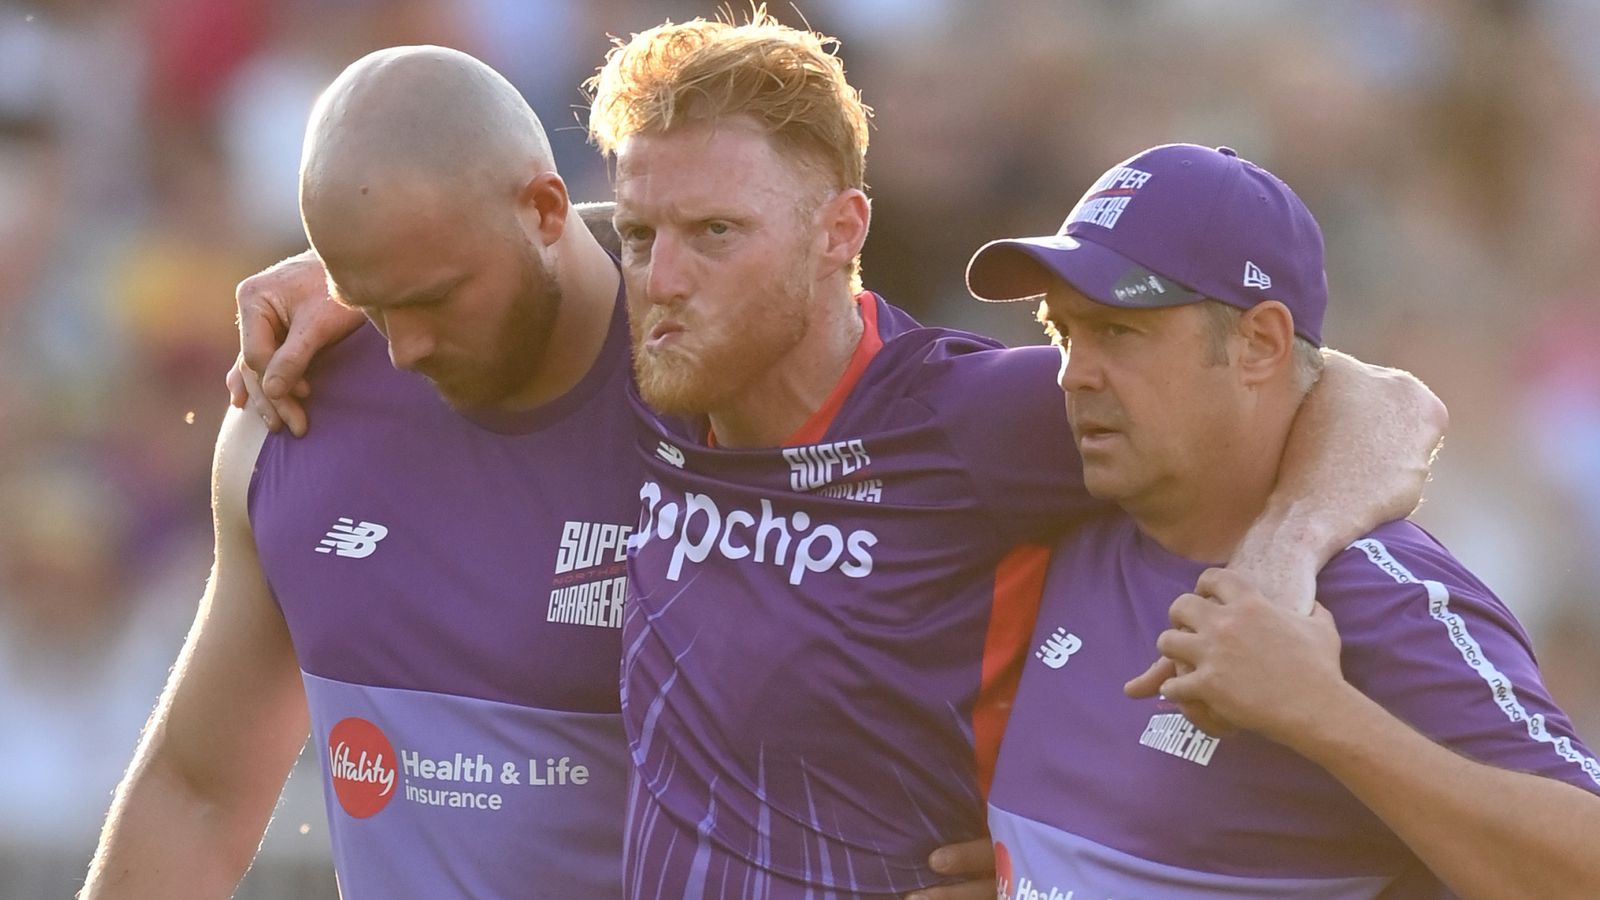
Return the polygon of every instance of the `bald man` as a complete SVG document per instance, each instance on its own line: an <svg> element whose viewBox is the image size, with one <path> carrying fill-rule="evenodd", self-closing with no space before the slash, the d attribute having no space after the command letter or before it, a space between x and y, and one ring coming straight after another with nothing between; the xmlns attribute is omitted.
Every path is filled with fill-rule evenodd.
<svg viewBox="0 0 1600 900"><path fill-rule="evenodd" d="M84 894L89 897L228 897L251 861L287 773L309 732L321 765L339 885L345 897L619 897L626 755L617 690L624 545L637 515L639 474L627 401L628 339L617 266L575 215L538 120L512 86L472 57L436 48L400 48L372 54L346 69L314 107L304 149L300 195L305 228L335 295L371 320L317 360L317 432L304 440L269 434L259 418L232 410L218 439L214 471L215 568L192 629L111 810Z"/></svg>

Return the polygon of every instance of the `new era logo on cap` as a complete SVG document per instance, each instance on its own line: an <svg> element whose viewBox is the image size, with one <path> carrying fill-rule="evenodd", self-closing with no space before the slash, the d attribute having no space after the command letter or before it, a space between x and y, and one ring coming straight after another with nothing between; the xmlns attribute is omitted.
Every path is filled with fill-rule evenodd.
<svg viewBox="0 0 1600 900"><path fill-rule="evenodd" d="M1252 261L1246 260L1242 286L1262 289L1269 289L1273 286L1271 277Z"/></svg>

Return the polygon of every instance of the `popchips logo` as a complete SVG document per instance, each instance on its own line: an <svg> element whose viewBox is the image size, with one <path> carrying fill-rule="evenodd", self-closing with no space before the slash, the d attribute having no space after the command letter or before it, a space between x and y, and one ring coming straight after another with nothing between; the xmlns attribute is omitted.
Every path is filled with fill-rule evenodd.
<svg viewBox="0 0 1600 900"><path fill-rule="evenodd" d="M629 540L629 548L636 551L653 540L674 541L666 573L668 580L678 581L686 563L701 564L714 552L729 560L745 560L788 569L788 583L799 586L808 573L823 573L836 568L850 578L865 578L873 569L871 549L879 540L871 531L855 530L846 535L839 527L828 523L815 523L804 509L780 516L771 501L761 498L759 514L735 507L725 513L711 497L689 491L681 501L663 500L661 487L653 481L644 483L639 496L644 507L641 527Z"/></svg>
<svg viewBox="0 0 1600 900"><path fill-rule="evenodd" d="M396 778L396 756L390 741L376 725L360 717L348 717L338 722L330 731L328 739L328 772L336 795L344 811L355 819L368 818L383 809L393 797Z"/></svg>

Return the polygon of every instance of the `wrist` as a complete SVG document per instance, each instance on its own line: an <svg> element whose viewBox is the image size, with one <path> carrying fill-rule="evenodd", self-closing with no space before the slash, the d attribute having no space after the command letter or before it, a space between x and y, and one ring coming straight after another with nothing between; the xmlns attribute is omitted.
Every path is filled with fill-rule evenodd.
<svg viewBox="0 0 1600 900"><path fill-rule="evenodd" d="M1299 715L1267 736L1311 761L1331 771L1369 749L1375 714L1383 714L1383 709L1341 677L1328 690L1308 698L1299 705Z"/></svg>
<svg viewBox="0 0 1600 900"><path fill-rule="evenodd" d="M1344 536L1332 528L1325 508L1317 507L1306 501L1274 495L1240 542L1232 561L1236 563L1270 563L1276 566L1294 565L1307 567L1314 574L1345 545Z"/></svg>

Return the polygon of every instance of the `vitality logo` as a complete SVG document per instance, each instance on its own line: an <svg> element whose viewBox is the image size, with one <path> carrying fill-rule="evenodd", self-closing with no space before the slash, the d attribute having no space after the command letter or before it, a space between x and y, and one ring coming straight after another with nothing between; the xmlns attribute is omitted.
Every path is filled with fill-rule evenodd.
<svg viewBox="0 0 1600 900"><path fill-rule="evenodd" d="M1013 865L1008 848L1003 842L996 840L994 844L996 884L996 894L997 900L1011 900L1011 891L1015 878Z"/></svg>
<svg viewBox="0 0 1600 900"><path fill-rule="evenodd" d="M994 843L996 879L996 900L1072 900L1075 892L1071 890L1063 891L1055 886L1041 888L1025 875L1017 875L1014 862L1006 845L998 840Z"/></svg>
<svg viewBox="0 0 1600 900"><path fill-rule="evenodd" d="M336 796L345 812L354 818L363 819L374 815L385 807L393 797L396 777L396 754L385 733L370 721L357 717L347 717L333 726L328 736L328 773Z"/></svg>

